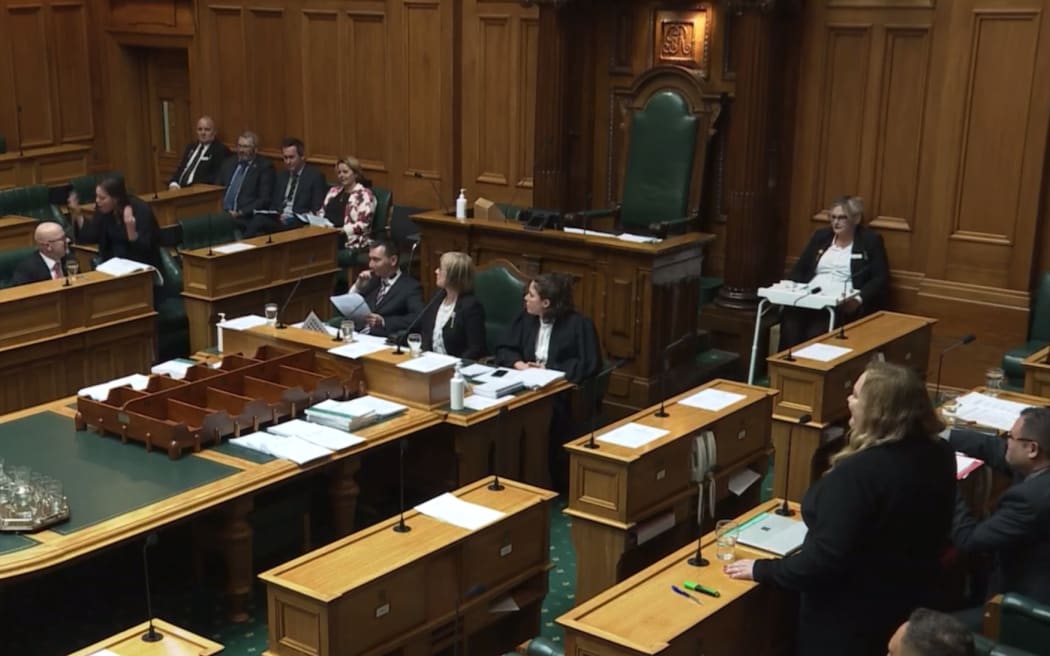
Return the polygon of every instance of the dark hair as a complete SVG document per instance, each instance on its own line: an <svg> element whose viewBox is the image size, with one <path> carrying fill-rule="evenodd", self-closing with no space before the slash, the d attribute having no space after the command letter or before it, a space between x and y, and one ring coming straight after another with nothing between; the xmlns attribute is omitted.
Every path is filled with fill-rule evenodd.
<svg viewBox="0 0 1050 656"><path fill-rule="evenodd" d="M1050 458L1050 408L1044 407L1029 407L1022 410L1020 415L1023 420L1022 427L1025 437L1034 441L1038 446L1043 457Z"/></svg>
<svg viewBox="0 0 1050 656"><path fill-rule="evenodd" d="M122 212L124 207L129 204L129 198L124 179L116 176L107 176L98 181L98 187L101 187L109 196L115 200L117 208L120 212L115 211L115 214Z"/></svg>
<svg viewBox="0 0 1050 656"><path fill-rule="evenodd" d="M554 321L569 314L574 310L572 293L573 289L573 279L570 275L561 273L545 273L536 277L532 282L536 285L538 293L541 299L548 300L550 304L544 316Z"/></svg>
<svg viewBox="0 0 1050 656"><path fill-rule="evenodd" d="M281 141L281 149L283 150L290 147L295 147L299 156L302 157L304 153L304 143L300 139L293 137L287 137Z"/></svg>
<svg viewBox="0 0 1050 656"><path fill-rule="evenodd" d="M369 243L369 250L379 247L385 248L384 249L385 254L389 257L396 257L400 264L400 251L395 241L381 238L373 240Z"/></svg>
<svg viewBox="0 0 1050 656"><path fill-rule="evenodd" d="M912 613L908 620L908 625L901 642L909 648L908 654L913 653L917 656L974 656L975 652L974 640L970 631L957 619L949 615L924 608L919 608Z"/></svg>

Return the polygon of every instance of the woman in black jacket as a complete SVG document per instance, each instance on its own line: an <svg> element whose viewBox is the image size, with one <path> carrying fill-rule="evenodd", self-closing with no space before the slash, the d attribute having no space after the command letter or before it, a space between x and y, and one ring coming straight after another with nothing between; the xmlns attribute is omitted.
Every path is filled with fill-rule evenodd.
<svg viewBox="0 0 1050 656"><path fill-rule="evenodd" d="M128 193L123 178L106 177L96 186L95 210L92 218L86 221L78 207L80 201L74 192L70 194L69 203L76 225L78 243L98 245L100 258L104 261L114 257L120 257L149 265L155 268L160 268L159 225L149 205Z"/></svg>
<svg viewBox="0 0 1050 656"><path fill-rule="evenodd" d="M477 359L486 356L485 313L481 304L473 294L474 266L469 255L459 252L446 252L440 258L439 267L435 270L437 293L442 301L430 303L420 321L422 349L469 359Z"/></svg>
<svg viewBox="0 0 1050 656"><path fill-rule="evenodd" d="M859 290L859 299L852 299L839 308L836 319L838 323L852 321L882 308L889 280L888 257L880 234L863 226L863 203L859 197L842 197L832 202L829 212L830 226L816 230L789 274L791 280L821 287L822 293L836 295L844 291ZM827 332L827 311L802 308L784 307L781 316L780 349L783 350Z"/></svg>
<svg viewBox="0 0 1050 656"><path fill-rule="evenodd" d="M916 607L928 605L934 596L941 558L949 542L956 488L955 461L951 447L937 435L943 427L932 409L925 386L912 369L876 361L858 379L849 398L850 432L848 445L832 459L832 468L805 493L801 515L809 530L800 552L780 560L741 560L724 566L729 577L777 585L800 593L799 656L839 654L854 656L881 656L891 635Z"/></svg>

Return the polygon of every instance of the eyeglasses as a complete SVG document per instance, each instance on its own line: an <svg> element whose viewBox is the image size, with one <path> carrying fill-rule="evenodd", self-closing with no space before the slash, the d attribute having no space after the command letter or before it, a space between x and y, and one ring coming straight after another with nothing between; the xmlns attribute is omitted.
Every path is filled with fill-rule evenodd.
<svg viewBox="0 0 1050 656"><path fill-rule="evenodd" d="M844 214L836 215L834 214L829 216L830 221L834 222L835 221L844 221L848 220L848 216Z"/></svg>
<svg viewBox="0 0 1050 656"><path fill-rule="evenodd" d="M1005 437L1009 440L1024 442L1035 442L1035 440L1029 438L1015 437L1012 433L1008 432Z"/></svg>

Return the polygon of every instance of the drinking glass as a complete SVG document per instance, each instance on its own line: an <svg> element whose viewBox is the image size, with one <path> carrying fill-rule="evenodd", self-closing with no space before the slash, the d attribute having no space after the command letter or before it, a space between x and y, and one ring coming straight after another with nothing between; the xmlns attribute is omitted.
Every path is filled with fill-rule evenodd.
<svg viewBox="0 0 1050 656"><path fill-rule="evenodd" d="M76 259L71 259L66 262L66 269L67 275L71 281L75 281L77 277L79 270L79 263Z"/></svg>
<svg viewBox="0 0 1050 656"><path fill-rule="evenodd" d="M942 391L937 399L940 412L943 420L948 427L954 426L956 422L958 409L958 399L959 393L955 391Z"/></svg>
<svg viewBox="0 0 1050 656"><path fill-rule="evenodd" d="M265 317L268 326L276 326L278 309L278 305L275 303L270 303L265 305L264 309Z"/></svg>
<svg viewBox="0 0 1050 656"><path fill-rule="evenodd" d="M421 355L422 345L422 336L418 333L412 333L408 335L407 342L412 357L418 357Z"/></svg>
<svg viewBox="0 0 1050 656"><path fill-rule="evenodd" d="M351 320L345 320L340 324L344 342L350 343L355 341L355 323Z"/></svg>
<svg viewBox="0 0 1050 656"><path fill-rule="evenodd" d="M986 371L985 386L988 394L992 396L997 396L1002 388L1004 377L1004 371L1000 368L991 368Z"/></svg>
<svg viewBox="0 0 1050 656"><path fill-rule="evenodd" d="M719 520L716 524L716 556L718 560L729 562L735 560L735 547L737 540L738 526L736 522L732 520Z"/></svg>

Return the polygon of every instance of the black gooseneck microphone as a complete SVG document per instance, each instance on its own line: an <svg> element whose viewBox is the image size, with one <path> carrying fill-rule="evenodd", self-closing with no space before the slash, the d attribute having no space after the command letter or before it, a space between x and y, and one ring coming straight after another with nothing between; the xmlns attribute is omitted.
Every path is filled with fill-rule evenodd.
<svg viewBox="0 0 1050 656"><path fill-rule="evenodd" d="M275 328L278 329L286 329L288 326L283 320L284 313L299 287L303 279L302 275L296 282L281 308L278 315L278 319Z"/></svg>
<svg viewBox="0 0 1050 656"><path fill-rule="evenodd" d="M503 434L504 421L507 410L506 404L500 407L497 417L496 430L496 437L490 445L489 459L490 469L494 477L493 481L486 487L493 491L502 491L506 487L500 483L496 459L498 445L498 441Z"/></svg>
<svg viewBox="0 0 1050 656"><path fill-rule="evenodd" d="M820 293L822 289L819 285L809 290L804 294L795 299L792 303L790 307L796 307L798 302L807 296ZM792 354L793 345L788 347L787 355L783 359L784 361L793 362L796 360Z"/></svg>
<svg viewBox="0 0 1050 656"><path fill-rule="evenodd" d="M597 449L601 447L595 441L597 406L597 380L617 369L624 365L627 361L624 357L611 362L601 369L593 376L589 380L591 387L591 395L589 411L589 426L590 436L584 447L590 449Z"/></svg>
<svg viewBox="0 0 1050 656"><path fill-rule="evenodd" d="M945 354L961 346L971 343L976 339L974 334L970 333L963 336L958 340L941 351L938 358L938 362L934 402L940 399L941 377L943 361Z"/></svg>
<svg viewBox="0 0 1050 656"><path fill-rule="evenodd" d="M427 178L429 181L435 195L435 197L438 201L438 206L447 216L455 213L449 210L447 205L443 201L440 191L437 184L433 178ZM418 179L424 179L423 175L419 170L414 170L412 176Z"/></svg>
<svg viewBox="0 0 1050 656"><path fill-rule="evenodd" d="M407 444L403 437L399 443L399 523L393 527L393 532L404 533L411 531L411 527L406 524L404 519L405 501L405 490L404 461Z"/></svg>
<svg viewBox="0 0 1050 656"><path fill-rule="evenodd" d="M790 508L788 504L788 484L790 476L791 440L795 425L799 425L809 423L812 419L812 415L807 413L802 415L793 423L789 425L789 432L787 437L785 467L785 485L783 501L781 507L776 510L776 514L783 516L793 516L796 512Z"/></svg>
<svg viewBox="0 0 1050 656"><path fill-rule="evenodd" d="M418 324L422 318L438 299L444 297L440 294L436 293L409 325L394 341L396 346L395 353L399 355L403 354L402 347L403 343L407 341L407 337Z"/></svg>
<svg viewBox="0 0 1050 656"><path fill-rule="evenodd" d="M412 244L407 262L407 265L404 270L407 274L411 275L412 265L415 253L421 239L421 234L417 234Z"/></svg>
<svg viewBox="0 0 1050 656"><path fill-rule="evenodd" d="M679 346L687 340L695 337L695 333L687 333L664 348L662 353L663 363L663 368L660 378L660 399L661 397L660 409L653 415L657 417L664 418L669 416L665 409L666 391L666 380L670 367L669 355L672 350Z"/></svg>
<svg viewBox="0 0 1050 656"><path fill-rule="evenodd" d="M155 545L158 541L158 537L156 533L151 533L147 537L143 546L143 560L145 579L146 600L148 620L148 630L140 638L145 642L152 643L162 640L164 636L154 628L150 584L150 572L148 562L148 551L149 547Z"/></svg>

